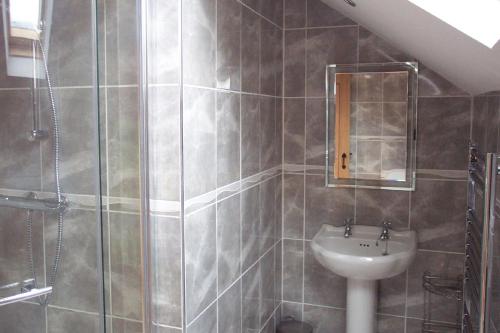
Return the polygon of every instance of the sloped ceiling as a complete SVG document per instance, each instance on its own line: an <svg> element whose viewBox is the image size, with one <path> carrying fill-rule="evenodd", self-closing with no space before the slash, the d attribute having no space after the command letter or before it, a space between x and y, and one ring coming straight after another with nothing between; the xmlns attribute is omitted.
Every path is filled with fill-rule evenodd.
<svg viewBox="0 0 500 333"><path fill-rule="evenodd" d="M354 0L358 6L352 7L341 0L322 0L323 2L377 34L404 52L412 56L462 89L474 95L487 92L500 90L500 42L492 49L488 48L425 11L405 0Z"/></svg>

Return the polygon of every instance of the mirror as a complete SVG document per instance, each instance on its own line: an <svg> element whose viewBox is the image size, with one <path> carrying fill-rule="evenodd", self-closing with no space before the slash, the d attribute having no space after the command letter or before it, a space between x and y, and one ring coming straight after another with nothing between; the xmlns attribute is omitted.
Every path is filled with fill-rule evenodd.
<svg viewBox="0 0 500 333"><path fill-rule="evenodd" d="M388 189L395 190L415 190L416 129L418 70L418 64L413 62L403 63L340 65L328 65L326 69L327 145L326 172L327 186Z"/></svg>

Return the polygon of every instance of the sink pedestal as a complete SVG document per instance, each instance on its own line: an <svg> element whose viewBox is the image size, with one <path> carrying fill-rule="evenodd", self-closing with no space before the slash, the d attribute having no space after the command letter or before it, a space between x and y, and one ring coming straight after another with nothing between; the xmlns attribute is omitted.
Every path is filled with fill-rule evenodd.
<svg viewBox="0 0 500 333"><path fill-rule="evenodd" d="M360 280L350 278L347 282L347 310L346 333L376 333L376 319L377 297L377 280Z"/></svg>

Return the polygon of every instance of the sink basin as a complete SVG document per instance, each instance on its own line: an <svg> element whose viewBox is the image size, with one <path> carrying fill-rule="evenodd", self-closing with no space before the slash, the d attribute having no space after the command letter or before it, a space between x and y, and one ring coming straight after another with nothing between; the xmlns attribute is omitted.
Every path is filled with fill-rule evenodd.
<svg viewBox="0 0 500 333"><path fill-rule="evenodd" d="M344 227L336 227L324 224L313 239L311 245L315 258L324 266L338 275L349 278L368 280L376 280L393 277L404 272L413 260L416 254L417 243L416 231L400 231L390 230L390 238L387 242L378 239L381 232L381 227L354 225L352 229L352 235L348 238L344 238Z"/></svg>
<svg viewBox="0 0 500 333"><path fill-rule="evenodd" d="M357 225L352 225L352 235L348 238L344 237L345 228L324 224L312 240L311 245L314 256L323 266L336 274L347 278L347 286L346 333L375 333L377 326L376 320L377 306L377 280L389 278L404 272L415 258L417 247L417 236L415 231L401 231L389 230L389 240L379 240L382 231L381 227Z"/></svg>

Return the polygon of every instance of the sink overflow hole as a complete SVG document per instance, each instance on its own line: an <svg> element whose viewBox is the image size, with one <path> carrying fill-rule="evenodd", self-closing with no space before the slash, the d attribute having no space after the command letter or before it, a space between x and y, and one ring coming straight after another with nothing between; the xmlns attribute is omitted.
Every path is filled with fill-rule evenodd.
<svg viewBox="0 0 500 333"><path fill-rule="evenodd" d="M370 245L365 243L360 243L359 246L362 247L370 247Z"/></svg>

